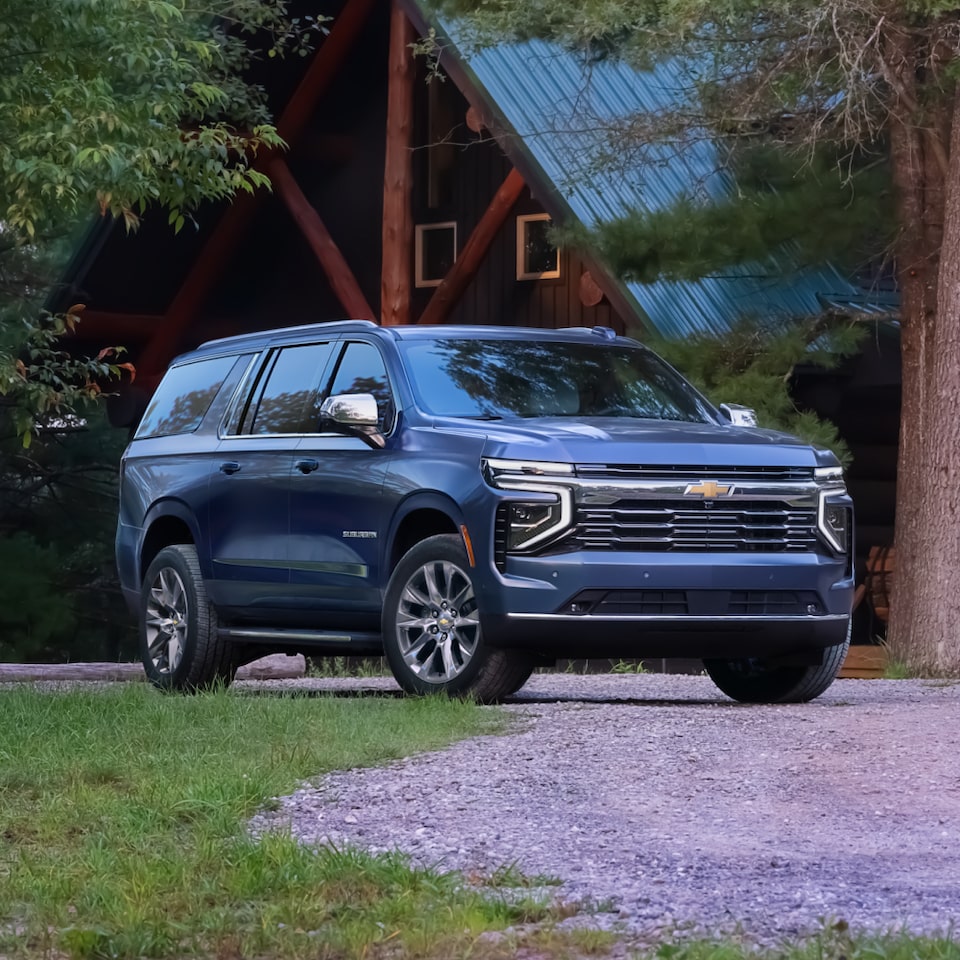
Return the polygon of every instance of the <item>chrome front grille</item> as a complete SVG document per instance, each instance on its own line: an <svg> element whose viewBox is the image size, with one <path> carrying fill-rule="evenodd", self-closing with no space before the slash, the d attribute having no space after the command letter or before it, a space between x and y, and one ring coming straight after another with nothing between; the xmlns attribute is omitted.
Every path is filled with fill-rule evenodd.
<svg viewBox="0 0 960 960"><path fill-rule="evenodd" d="M810 551L816 548L816 510L775 501L726 500L722 502L664 499L622 500L610 505L578 505L573 540L579 548L628 551L769 552Z"/></svg>
<svg viewBox="0 0 960 960"><path fill-rule="evenodd" d="M714 480L733 481L772 481L776 482L799 481L811 481L814 477L814 467L731 466L663 465L652 466L623 464L575 464L575 476L586 479L612 479L675 480L708 477Z"/></svg>

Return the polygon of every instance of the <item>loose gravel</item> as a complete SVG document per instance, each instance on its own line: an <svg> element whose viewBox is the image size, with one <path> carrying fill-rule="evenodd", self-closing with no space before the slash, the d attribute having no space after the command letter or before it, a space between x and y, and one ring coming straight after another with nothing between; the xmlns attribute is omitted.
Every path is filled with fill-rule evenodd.
<svg viewBox="0 0 960 960"><path fill-rule="evenodd" d="M903 925L916 934L947 930L960 919L960 683L840 680L816 701L804 705L750 706L731 703L704 677L652 675L537 675L503 709L514 719L506 734L483 736L377 768L337 772L280 800L278 810L257 817L254 830L288 829L305 844L355 844L374 851L402 850L416 862L483 876L510 865L532 878L557 878L554 896L592 908L594 921L645 937L683 929L715 933L741 929L755 941L772 943L844 919L854 930L884 932ZM395 689L390 680L285 681L282 689L313 688L353 695Z"/></svg>

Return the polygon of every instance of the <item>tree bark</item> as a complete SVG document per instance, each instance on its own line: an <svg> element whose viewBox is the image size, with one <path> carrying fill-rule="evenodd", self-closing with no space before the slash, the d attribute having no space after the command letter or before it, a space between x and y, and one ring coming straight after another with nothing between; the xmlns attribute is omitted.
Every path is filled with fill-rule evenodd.
<svg viewBox="0 0 960 960"><path fill-rule="evenodd" d="M919 675L957 675L960 671L960 641L956 634L960 618L960 432L960 154L960 108L955 91L939 111L929 111L924 118L894 116L890 127L892 168L902 229L897 258L901 296L902 398L895 543L896 569L888 635L891 657ZM938 143L949 146L947 178L933 148Z"/></svg>

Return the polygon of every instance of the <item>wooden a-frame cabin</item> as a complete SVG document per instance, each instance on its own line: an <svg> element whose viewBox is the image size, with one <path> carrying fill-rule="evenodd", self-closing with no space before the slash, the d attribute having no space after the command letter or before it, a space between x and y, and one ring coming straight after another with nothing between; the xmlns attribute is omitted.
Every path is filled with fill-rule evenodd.
<svg viewBox="0 0 960 960"><path fill-rule="evenodd" d="M598 135L581 129L607 117L655 108L671 95L669 77L639 74L620 64L580 64L574 56L544 44L512 44L472 53L454 25L430 21L417 0L320 0L320 13L330 16L329 31L310 58L260 64L278 128L289 150L257 158L274 187L205 208L176 236L160 211L147 213L137 233L103 221L91 232L73 261L59 295L60 302L87 304L77 336L92 345L123 344L130 350L142 385L152 385L172 357L207 338L254 329L352 317L390 324L458 322L558 327L599 324L678 337L697 331L721 333L740 316L809 316L830 305L852 303L860 292L832 269L797 271L782 258L692 283L625 284L615 278L587 252L551 247L549 222L593 224L637 205L663 206L716 167L709 144L640 171L600 171ZM427 83L428 64L410 45L433 29L438 36L440 77ZM721 178L707 189L728 188Z"/></svg>

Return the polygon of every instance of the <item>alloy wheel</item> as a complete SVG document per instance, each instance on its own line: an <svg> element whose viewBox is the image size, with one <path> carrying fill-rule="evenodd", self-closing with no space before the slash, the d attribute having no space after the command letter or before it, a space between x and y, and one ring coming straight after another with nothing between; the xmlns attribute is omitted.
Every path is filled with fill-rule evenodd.
<svg viewBox="0 0 960 960"><path fill-rule="evenodd" d="M414 675L424 682L435 684L449 683L466 669L480 641L480 623L473 586L469 577L458 565L446 560L436 560L420 566L407 581L401 593L396 623L400 652L405 664Z"/></svg>
<svg viewBox="0 0 960 960"><path fill-rule="evenodd" d="M189 610L185 586L178 572L170 567L164 567L158 572L150 591L146 612L146 635L148 654L158 674L173 674L182 661L185 645Z"/></svg>

